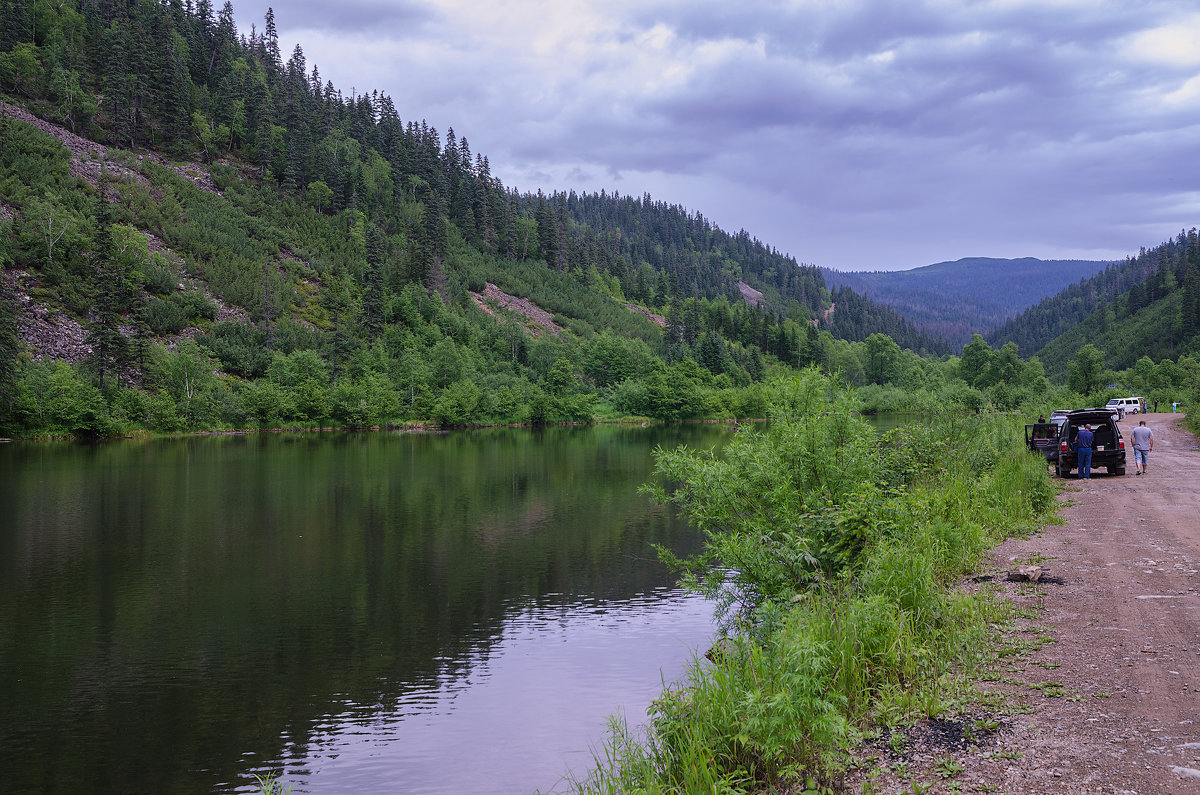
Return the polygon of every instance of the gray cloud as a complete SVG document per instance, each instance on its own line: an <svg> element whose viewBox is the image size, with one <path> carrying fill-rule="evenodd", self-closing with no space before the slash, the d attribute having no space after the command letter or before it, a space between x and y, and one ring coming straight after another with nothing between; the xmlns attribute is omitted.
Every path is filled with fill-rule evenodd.
<svg viewBox="0 0 1200 795"><path fill-rule="evenodd" d="M683 204L734 230L740 227L802 260L840 267L913 266L967 255L1120 256L1192 224L1200 203L1186 167L1199 153L1200 58L1135 36L1167 25L1189 25L1200 36L1200 17L1172 3L991 0L987 2L855 2L792 4L685 1L469 5L459 1L353 2L333 8L292 0L274 8L283 40L294 30L309 59L340 87L377 88L393 96L401 115L464 134L506 182L528 189L618 190Z"/></svg>
<svg viewBox="0 0 1200 795"><path fill-rule="evenodd" d="M272 7L275 12L277 28L282 32L286 30L311 30L408 38L420 35L442 16L421 0L340 0L336 3L283 1L248 9L258 16L244 21L245 29L252 22L262 31L267 8ZM241 19L246 7L235 9ZM306 43L300 40L301 45L307 50Z"/></svg>

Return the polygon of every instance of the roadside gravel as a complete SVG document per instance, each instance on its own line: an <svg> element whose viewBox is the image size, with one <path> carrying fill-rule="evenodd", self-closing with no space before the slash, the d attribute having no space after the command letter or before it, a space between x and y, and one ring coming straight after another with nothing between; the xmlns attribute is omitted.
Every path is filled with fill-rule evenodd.
<svg viewBox="0 0 1200 795"><path fill-rule="evenodd" d="M1051 525L1029 539L1012 539L995 549L986 584L966 583L963 587L989 587L1016 605L1022 616L1009 631L995 681L981 682L979 689L1003 698L1007 710L980 706L974 713L919 723L899 743L878 745L876 763L846 778L846 792L893 792L1122 793L1138 795L1200 793L1200 487L1200 442L1179 425L1183 414L1128 416L1121 424L1124 437L1144 418L1156 437L1146 476L1135 476L1131 460L1126 476L1095 475L1090 481L1064 481L1062 525ZM1003 573L1030 562L1045 568L1047 581L1035 584L1006 582Z"/></svg>

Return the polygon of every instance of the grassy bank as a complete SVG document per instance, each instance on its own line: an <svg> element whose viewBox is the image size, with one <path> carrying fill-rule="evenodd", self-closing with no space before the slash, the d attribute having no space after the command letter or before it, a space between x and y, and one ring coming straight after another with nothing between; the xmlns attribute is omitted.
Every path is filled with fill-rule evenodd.
<svg viewBox="0 0 1200 795"><path fill-rule="evenodd" d="M652 708L648 731L634 733L618 718L590 776L575 785L580 793L822 791L847 763L846 750L869 733L943 710L948 672L983 653L993 604L950 589L991 547L1009 534L1029 532L1045 522L1055 489L1041 460L1024 451L1021 425L1010 417L927 412L923 422L879 437L854 411L854 396L813 370L774 385L772 424L742 430L718 457L685 449L658 452L657 473L671 488L653 487L658 499L676 504L706 536L706 550L691 560L678 561L685 585L714 599L726 637L712 662L697 661L681 683L665 691Z"/></svg>

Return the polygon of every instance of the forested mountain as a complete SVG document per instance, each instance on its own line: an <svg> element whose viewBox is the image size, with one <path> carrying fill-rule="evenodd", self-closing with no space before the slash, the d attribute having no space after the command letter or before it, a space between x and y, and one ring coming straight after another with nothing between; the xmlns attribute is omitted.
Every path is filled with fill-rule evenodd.
<svg viewBox="0 0 1200 795"><path fill-rule="evenodd" d="M1025 354L1037 352L1049 375L1063 375L1081 347L1090 343L1106 354L1105 364L1112 369L1132 368L1143 356L1155 361L1200 352L1200 236L1194 228L1134 257L1036 305L988 335L994 345L1014 340Z"/></svg>
<svg viewBox="0 0 1200 795"><path fill-rule="evenodd" d="M584 239L596 249L622 253L625 267L636 267L634 277L622 272L625 294L642 302L656 303L653 285L656 273L667 274L666 288L676 295L713 299L724 297L735 303L743 299L745 284L763 294L752 301L795 320L814 320L838 338L860 342L875 332L889 335L902 346L923 354L946 354L952 347L937 335L920 331L900 314L851 290L827 291L820 268L799 264L741 230L734 236L712 225L707 219L680 206L654 201L647 195L639 199L602 193L577 196L573 193L552 195L546 202L552 207L566 205L568 217L575 221ZM620 273L624 263L616 262L616 270ZM523 206L531 203L531 197L524 197Z"/></svg>
<svg viewBox="0 0 1200 795"><path fill-rule="evenodd" d="M678 205L619 195L520 195L505 188L463 135L402 119L390 97L376 92L346 96L309 66L299 44L284 62L271 10L261 33L238 34L229 2L217 13L209 3L5 0L0 5L0 88L11 102L0 107L0 288L20 302L13 318L33 360L21 359L13 335L0 328L0 358L22 365L0 373L5 422L28 428L86 426L102 415L159 428L325 421L353 424L432 417L446 423L578 418L598 410L670 417L754 413L755 388L769 366L852 361L826 330L857 340L882 331L916 351L945 352L946 345L850 291L831 297L817 268L803 267L742 231L732 236ZM48 409L52 395L66 392L73 414ZM84 362L88 370L52 366L53 358Z"/></svg>
<svg viewBox="0 0 1200 795"><path fill-rule="evenodd" d="M1105 268L1108 263L1082 260L1042 260L1034 258L1008 259L973 257L902 271L845 272L823 268L822 273L830 287L847 286L866 296L896 309L918 328L945 337L956 349L965 344L973 333L983 333L1024 309Z"/></svg>
<svg viewBox="0 0 1200 795"><path fill-rule="evenodd" d="M831 292L832 310L822 321L823 327L828 328L835 337L851 340L864 340L874 333L885 334L902 343L903 347L909 348L923 355L944 355L955 348L945 337L919 328L900 312L888 306L877 303L845 286L841 286Z"/></svg>
<svg viewBox="0 0 1200 795"><path fill-rule="evenodd" d="M1149 250L1143 248L1137 256L1109 266L1096 275L1043 300L986 334L987 341L996 346L1012 341L1016 343L1023 355L1033 355L1095 315L1095 319L1075 334L1100 332L1106 329L1108 320L1127 317L1169 296L1186 283L1190 247L1194 246L1195 231L1184 233ZM1158 328L1154 340L1145 343L1166 356L1193 334L1185 334L1177 309L1167 328ZM1105 316L1095 314L1102 307L1108 308Z"/></svg>

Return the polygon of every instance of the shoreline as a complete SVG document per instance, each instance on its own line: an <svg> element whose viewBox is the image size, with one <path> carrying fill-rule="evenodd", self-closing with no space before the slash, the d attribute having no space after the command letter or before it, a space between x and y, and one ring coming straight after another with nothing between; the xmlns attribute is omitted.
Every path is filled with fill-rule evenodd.
<svg viewBox="0 0 1200 795"><path fill-rule="evenodd" d="M720 424L765 423L770 418L717 418L670 420L650 418L622 418L585 421L570 421L538 423L499 423L445 426L430 422L419 422L365 426L293 426L262 428L184 430L164 433L140 429L130 433L90 438L70 434L7 438L0 439L0 443L78 442L93 443L120 440L174 438L192 436L244 436L264 434L344 432L391 432L421 434L433 434L501 428L530 429L553 427L581 427L603 425L620 425L639 426L679 424Z"/></svg>

